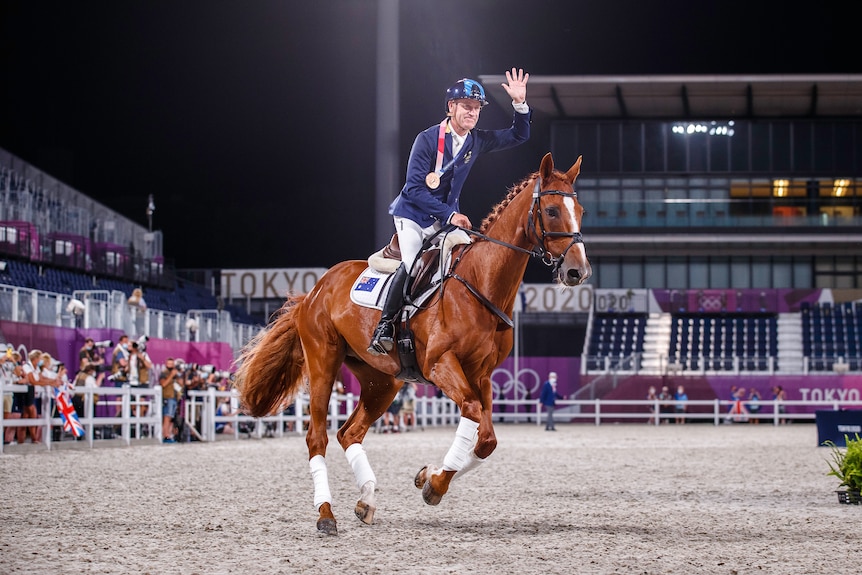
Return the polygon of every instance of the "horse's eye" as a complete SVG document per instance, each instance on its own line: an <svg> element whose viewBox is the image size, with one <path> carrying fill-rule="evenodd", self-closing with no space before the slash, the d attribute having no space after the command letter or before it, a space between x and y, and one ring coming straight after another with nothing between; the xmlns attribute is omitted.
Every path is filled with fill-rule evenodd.
<svg viewBox="0 0 862 575"><path fill-rule="evenodd" d="M545 211L547 216L553 218L558 218L560 213L557 207L548 207Z"/></svg>

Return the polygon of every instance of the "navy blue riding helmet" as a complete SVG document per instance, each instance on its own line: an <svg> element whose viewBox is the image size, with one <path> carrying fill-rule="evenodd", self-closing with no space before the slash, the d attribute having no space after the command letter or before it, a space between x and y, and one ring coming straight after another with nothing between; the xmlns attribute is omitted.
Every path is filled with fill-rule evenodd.
<svg viewBox="0 0 862 575"><path fill-rule="evenodd" d="M444 105L448 113L448 102L457 99L472 99L480 102L483 107L488 104L485 95L484 89L480 83L471 79L465 78L458 81L446 90L446 99Z"/></svg>

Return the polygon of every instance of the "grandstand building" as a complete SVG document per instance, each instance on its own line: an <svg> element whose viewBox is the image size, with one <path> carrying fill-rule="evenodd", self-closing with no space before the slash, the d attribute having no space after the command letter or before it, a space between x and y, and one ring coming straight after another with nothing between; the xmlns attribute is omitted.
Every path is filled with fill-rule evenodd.
<svg viewBox="0 0 862 575"><path fill-rule="evenodd" d="M0 148L0 344L18 349L41 349L69 366L78 365L78 353L86 337L116 341L122 333L135 338L147 336L152 358L158 363L168 356L193 358L201 364L214 365L220 370L228 370L239 348L261 328L242 308L221 302L212 289L180 277L162 253L162 232L148 230ZM145 303L129 305L135 288L143 289Z"/></svg>
<svg viewBox="0 0 862 575"><path fill-rule="evenodd" d="M558 159L584 157L590 167L577 181L578 192L589 213L587 243L595 274L590 282L597 288L732 289L804 288L862 288L862 76L858 75L782 76L649 76L587 77L530 76L529 101L536 114L550 118L550 149ZM506 81L503 76L482 76L487 86ZM505 98L505 92L492 91L493 96Z"/></svg>
<svg viewBox="0 0 862 575"><path fill-rule="evenodd" d="M760 76L530 76L529 101L537 121L549 121L549 149L566 163L582 155L589 167L577 180L578 197L588 210L584 237L593 268L590 316L565 310L545 315L530 307L522 314L524 355L566 355L569 341L581 352L581 386L600 379L589 393L599 397L606 386L617 387L622 373L658 376L673 386L673 377L700 377L698 385L719 395L733 384L762 374L761 386L767 389L791 375L860 373L862 362L860 339L862 319L862 75ZM828 380L827 386L862 388L858 379ZM644 382L631 384L619 397L641 397ZM487 85L498 85L506 78L490 74L480 78ZM505 93L492 91L505 109ZM733 375L729 383L715 376Z"/></svg>

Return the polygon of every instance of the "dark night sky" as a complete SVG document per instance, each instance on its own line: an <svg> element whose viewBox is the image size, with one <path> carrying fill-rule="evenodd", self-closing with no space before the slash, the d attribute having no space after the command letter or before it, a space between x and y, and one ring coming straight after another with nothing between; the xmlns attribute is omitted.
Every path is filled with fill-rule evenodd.
<svg viewBox="0 0 862 575"><path fill-rule="evenodd" d="M327 267L344 259L364 258L374 250L374 218L374 210L376 41L377 9L376 0L136 1L49 2L4 0L0 6L0 146L78 190L145 226L146 196L155 195L154 228L163 231L165 256L180 268ZM444 89L460 77L502 73L515 65L535 75L859 73L862 61L855 26L862 13L857 3L824 2L793 13L786 2L729 0L709 3L689 0L583 2L575 0L405 0L400 3L400 166L404 166L415 133L442 119ZM536 114L531 141L517 149L486 156L474 168L462 198L462 209L477 223L505 193L506 187L536 169L549 144L548 118ZM507 127L511 112L493 104L483 112L479 127Z"/></svg>

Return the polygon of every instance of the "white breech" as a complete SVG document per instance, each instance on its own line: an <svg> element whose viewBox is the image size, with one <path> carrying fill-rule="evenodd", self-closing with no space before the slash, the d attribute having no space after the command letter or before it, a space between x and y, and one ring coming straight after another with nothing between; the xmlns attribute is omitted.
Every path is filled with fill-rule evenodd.
<svg viewBox="0 0 862 575"><path fill-rule="evenodd" d="M480 464L484 462L484 459L480 459L475 455L474 448L477 440L479 424L462 416L456 429L455 440L444 458L442 469L446 471L456 471L453 480L476 468Z"/></svg>
<svg viewBox="0 0 862 575"><path fill-rule="evenodd" d="M324 457L321 455L316 455L309 460L309 463L314 485L314 503L315 509L319 510L320 506L324 503L333 503L328 480L328 473Z"/></svg>

